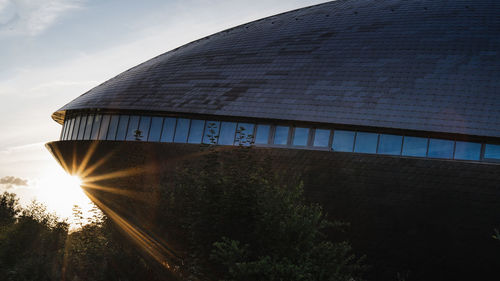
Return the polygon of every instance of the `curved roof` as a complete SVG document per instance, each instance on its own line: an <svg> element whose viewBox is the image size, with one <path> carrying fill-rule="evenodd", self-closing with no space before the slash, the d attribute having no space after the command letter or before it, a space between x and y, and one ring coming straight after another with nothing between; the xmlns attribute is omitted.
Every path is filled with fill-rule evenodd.
<svg viewBox="0 0 500 281"><path fill-rule="evenodd" d="M401 1L340 0L276 15L226 30L190 43L161 55L122 73L85 93L54 113L53 118L61 123L66 110L98 108L160 111L293 120L417 130L500 137L500 1L496 0L417 0Z"/></svg>

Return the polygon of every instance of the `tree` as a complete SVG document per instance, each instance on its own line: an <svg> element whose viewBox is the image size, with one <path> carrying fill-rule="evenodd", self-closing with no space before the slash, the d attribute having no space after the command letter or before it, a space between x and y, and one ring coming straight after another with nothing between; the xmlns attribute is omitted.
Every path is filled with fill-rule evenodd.
<svg viewBox="0 0 500 281"><path fill-rule="evenodd" d="M323 232L326 228L341 227L342 223L329 223L320 205L307 203L304 198L302 184L296 179L284 179L274 174L266 161L258 161L249 147L240 147L234 151L223 153L211 148L203 162L195 166L191 163L179 171L173 180L163 190L163 220L167 231L181 228L177 236L188 245L189 256L185 261L192 278L209 280L358 280L364 269L360 260L353 255L350 245L346 242L332 242L327 240Z"/></svg>

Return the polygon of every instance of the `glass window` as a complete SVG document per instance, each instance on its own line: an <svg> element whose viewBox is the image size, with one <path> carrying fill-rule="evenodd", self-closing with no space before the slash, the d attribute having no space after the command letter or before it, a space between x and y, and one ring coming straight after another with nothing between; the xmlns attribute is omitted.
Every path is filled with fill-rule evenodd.
<svg viewBox="0 0 500 281"><path fill-rule="evenodd" d="M450 140L436 139L431 138L429 141L428 157L432 158L436 158L451 159L453 158L454 143L455 142Z"/></svg>
<svg viewBox="0 0 500 281"><path fill-rule="evenodd" d="M486 144L485 147L484 158L487 159L500 159L500 145Z"/></svg>
<svg viewBox="0 0 500 281"><path fill-rule="evenodd" d="M330 130L322 129L316 129L315 132L313 146L320 147L328 147L329 143L330 135Z"/></svg>
<svg viewBox="0 0 500 281"><path fill-rule="evenodd" d="M75 122L73 130L71 137L72 140L76 140L78 135L78 129L79 131L81 117L79 116L77 116L75 120Z"/></svg>
<svg viewBox="0 0 500 281"><path fill-rule="evenodd" d="M357 132L355 143L354 152L363 153L376 153L378 138L378 134L374 133L362 132Z"/></svg>
<svg viewBox="0 0 500 281"><path fill-rule="evenodd" d="M208 144L217 144L217 141L219 137L219 133L220 123L219 121L207 121L205 125L205 127L203 139L203 143Z"/></svg>
<svg viewBox="0 0 500 281"><path fill-rule="evenodd" d="M94 115L89 115L87 121L85 129L84 138L86 140L90 140L92 128L94 117Z"/></svg>
<svg viewBox="0 0 500 281"><path fill-rule="evenodd" d="M93 140L97 140L98 135L100 127L101 121L102 116L100 115L95 115L94 120L93 127L92 125L92 130L91 139Z"/></svg>
<svg viewBox="0 0 500 281"><path fill-rule="evenodd" d="M174 142L181 143L186 143L189 129L190 119L182 118L178 118L177 121L175 133Z"/></svg>
<svg viewBox="0 0 500 281"><path fill-rule="evenodd" d="M64 140L65 135L67 128L68 124L68 120L65 120L62 127L60 138L60 140Z"/></svg>
<svg viewBox="0 0 500 281"><path fill-rule="evenodd" d="M235 137L236 129L236 122L222 122L220 131L219 136L218 144L223 145L233 145Z"/></svg>
<svg viewBox="0 0 500 281"><path fill-rule="evenodd" d="M128 124L129 120L129 116L127 115L121 115L119 119L119 122L117 131L116 136L116 140L125 140Z"/></svg>
<svg viewBox="0 0 500 281"><path fill-rule="evenodd" d="M68 130L67 129L65 140L69 140L71 135L72 135L72 132L74 124L75 119L73 118L72 117L69 123Z"/></svg>
<svg viewBox="0 0 500 281"><path fill-rule="evenodd" d="M257 127L255 141L256 144L268 144L270 128L270 125L266 125L258 124Z"/></svg>
<svg viewBox="0 0 500 281"><path fill-rule="evenodd" d="M127 132L126 136L126 140L140 140L140 132L138 132L139 121L140 117L135 115L134 116L130 116L128 124Z"/></svg>
<svg viewBox="0 0 500 281"><path fill-rule="evenodd" d="M289 127L287 126L276 126L275 130L274 139L274 144L285 145L287 144L288 139Z"/></svg>
<svg viewBox="0 0 500 281"><path fill-rule="evenodd" d="M163 124L163 118L161 117L153 117L151 121L151 125L149 134L148 139L148 141L154 141L156 142L160 140L162 126Z"/></svg>
<svg viewBox="0 0 500 281"><path fill-rule="evenodd" d="M81 120L78 134L77 139L79 140L83 140L84 136L85 129L87 120L87 115L85 115L81 117Z"/></svg>
<svg viewBox="0 0 500 281"><path fill-rule="evenodd" d="M426 157L428 139L426 138L405 136L403 142L403 148L402 155L406 156L425 157Z"/></svg>
<svg viewBox="0 0 500 281"><path fill-rule="evenodd" d="M103 115L101 123L101 127L99 133L98 139L101 140L105 140L108 130L110 122L110 115Z"/></svg>
<svg viewBox="0 0 500 281"><path fill-rule="evenodd" d="M118 115L112 115L110 120L110 124L108 130L107 136L106 139L109 140L115 140L116 135L118 127L119 120L120 116Z"/></svg>
<svg viewBox="0 0 500 281"><path fill-rule="evenodd" d="M309 134L309 128L306 128L296 127L294 130L293 145L296 146L307 146L308 142Z"/></svg>
<svg viewBox="0 0 500 281"><path fill-rule="evenodd" d="M353 151L354 143L355 132L351 131L336 130L334 131L332 147L333 151L347 152L351 152Z"/></svg>
<svg viewBox="0 0 500 281"><path fill-rule="evenodd" d="M455 153L454 157L455 159L464 160L480 160L481 148L481 144L479 143L466 142L460 141L456 141L455 148Z"/></svg>
<svg viewBox="0 0 500 281"><path fill-rule="evenodd" d="M138 131L139 135L137 136L138 140L146 141L148 138L149 131L150 129L151 117L147 116L143 116L140 118L139 129L138 127L139 133Z"/></svg>
<svg viewBox="0 0 500 281"><path fill-rule="evenodd" d="M66 140L66 137L70 126L71 120L71 118L70 120L69 118L65 120L65 124L63 136L62 135L62 140Z"/></svg>
<svg viewBox="0 0 500 281"><path fill-rule="evenodd" d="M191 120L191 125L189 131L188 143L195 143L200 144L202 140L203 134L204 125L205 121L203 120Z"/></svg>
<svg viewBox="0 0 500 281"><path fill-rule="evenodd" d="M380 134L378 149L378 153L380 154L393 155L400 155L401 153L403 137L402 136L385 134Z"/></svg>
<svg viewBox="0 0 500 281"><path fill-rule="evenodd" d="M173 142L174 135L175 131L176 122L176 118L167 117L166 119L165 117L163 124L163 128L160 140L162 142Z"/></svg>
<svg viewBox="0 0 500 281"><path fill-rule="evenodd" d="M237 145L247 146L251 145L253 140L254 134L254 129L255 125L254 124L246 123L238 123L236 133L235 140L234 144Z"/></svg>

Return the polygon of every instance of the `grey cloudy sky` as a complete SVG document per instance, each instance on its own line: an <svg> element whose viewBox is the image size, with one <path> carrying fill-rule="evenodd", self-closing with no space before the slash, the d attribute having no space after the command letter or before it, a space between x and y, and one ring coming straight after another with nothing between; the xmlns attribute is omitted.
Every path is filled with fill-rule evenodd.
<svg viewBox="0 0 500 281"><path fill-rule="evenodd" d="M250 1L234 0L145 0L141 1L121 0L0 0L0 120L0 178L13 176L27 180L28 184L17 187L16 192L26 200L43 197L43 188L35 183L59 168L43 145L59 137L60 125L51 120L50 115L61 106L98 84L150 58L191 41L231 27L264 17L294 9L325 2L310 0L254 0Z"/></svg>

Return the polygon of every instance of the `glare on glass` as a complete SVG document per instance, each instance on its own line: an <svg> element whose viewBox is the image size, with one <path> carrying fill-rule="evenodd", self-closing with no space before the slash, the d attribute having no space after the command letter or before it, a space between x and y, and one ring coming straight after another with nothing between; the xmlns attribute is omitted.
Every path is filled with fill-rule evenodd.
<svg viewBox="0 0 500 281"><path fill-rule="evenodd" d="M85 130L87 119L87 115L83 115L81 119L79 130L77 138L79 140L83 140Z"/></svg>
<svg viewBox="0 0 500 281"><path fill-rule="evenodd" d="M128 115L121 115L119 121L118 128L116 136L116 140L125 140L127 129L128 125L129 117Z"/></svg>
<svg viewBox="0 0 500 281"><path fill-rule="evenodd" d="M117 115L112 115L110 120L110 124L109 126L107 135L106 139L109 140L115 140L116 134L118 128L119 118L121 116Z"/></svg>
<svg viewBox="0 0 500 281"><path fill-rule="evenodd" d="M456 141L455 148L455 153L454 158L460 160L480 160L481 148L481 144L479 143L466 142L460 141Z"/></svg>
<svg viewBox="0 0 500 281"><path fill-rule="evenodd" d="M436 139L431 138L429 141L429 145L428 152L427 156L431 158L453 159L454 141L450 140Z"/></svg>
<svg viewBox="0 0 500 281"><path fill-rule="evenodd" d="M282 145L286 145L288 140L288 136L289 128L288 126L276 126L274 137L274 144Z"/></svg>
<svg viewBox="0 0 500 281"><path fill-rule="evenodd" d="M354 140L355 132L351 131L336 130L334 131L332 147L333 151L348 152L352 152L353 150L354 144Z"/></svg>
<svg viewBox="0 0 500 281"><path fill-rule="evenodd" d="M404 156L425 157L427 154L427 148L428 138L404 136L403 145L402 155Z"/></svg>
<svg viewBox="0 0 500 281"><path fill-rule="evenodd" d="M201 143L203 134L204 125L205 121L203 120L191 120L191 126L189 132L188 143Z"/></svg>
<svg viewBox="0 0 500 281"><path fill-rule="evenodd" d="M484 158L487 159L500 159L500 145L486 144L485 147Z"/></svg>
<svg viewBox="0 0 500 281"><path fill-rule="evenodd" d="M85 129L84 138L84 140L90 140L92 129L93 122L94 118L94 115L89 115L87 121Z"/></svg>
<svg viewBox="0 0 500 281"><path fill-rule="evenodd" d="M401 153L402 144L403 138L402 136L385 134L380 134L379 140L378 151L379 154L394 155L400 155Z"/></svg>
<svg viewBox="0 0 500 281"><path fill-rule="evenodd" d="M76 139L77 139L79 127L80 127L80 123L81 117L79 116L77 116L75 120L75 122L73 130L71 137L71 139L75 140Z"/></svg>
<svg viewBox="0 0 500 281"><path fill-rule="evenodd" d="M258 144L268 144L270 128L270 125L264 125L259 124L257 127L255 139L255 143Z"/></svg>
<svg viewBox="0 0 500 281"><path fill-rule="evenodd" d="M238 123L236 133L234 145L240 145L247 146L251 145L254 135L254 129L255 125L254 124L246 123Z"/></svg>
<svg viewBox="0 0 500 281"><path fill-rule="evenodd" d="M142 116L140 119L137 139L145 141L148 139L149 132L151 120L151 117L147 116Z"/></svg>
<svg viewBox="0 0 500 281"><path fill-rule="evenodd" d="M156 142L160 140L161 133L163 122L163 118L161 117L153 117L151 121L151 125L149 134L148 139L148 141L152 141Z"/></svg>
<svg viewBox="0 0 500 281"><path fill-rule="evenodd" d="M163 125L163 129L161 135L160 141L163 142L173 142L176 125L176 118L170 117L168 117L164 119Z"/></svg>
<svg viewBox="0 0 500 281"><path fill-rule="evenodd" d="M65 138L65 140L69 140L69 136L71 135L74 122L74 118L71 118L69 121L69 123Z"/></svg>
<svg viewBox="0 0 500 281"><path fill-rule="evenodd" d="M328 147L330 135L330 130L322 129L317 129L315 130L313 146L318 147Z"/></svg>
<svg viewBox="0 0 500 281"><path fill-rule="evenodd" d="M95 115L94 120L94 122L92 128L91 139L93 140L97 140L98 135L100 127L102 116L100 115Z"/></svg>
<svg viewBox="0 0 500 281"><path fill-rule="evenodd" d="M355 143L354 152L363 153L376 153L378 138L378 134L374 133L362 132L357 132Z"/></svg>
<svg viewBox="0 0 500 281"><path fill-rule="evenodd" d="M307 146L308 139L309 135L309 128L303 128L297 127L294 130L293 146Z"/></svg>
<svg viewBox="0 0 500 281"><path fill-rule="evenodd" d="M236 123L234 122L222 122L221 125L219 136L218 144L225 145L233 145L236 131Z"/></svg>
<svg viewBox="0 0 500 281"><path fill-rule="evenodd" d="M206 121L203 139L203 143L208 144L217 144L217 141L219 137L219 135L220 121Z"/></svg>
<svg viewBox="0 0 500 281"><path fill-rule="evenodd" d="M136 140L136 138L138 138L137 132L139 124L139 121L140 117L136 115L132 116L130 116L127 130L126 139L127 140Z"/></svg>
<svg viewBox="0 0 500 281"><path fill-rule="evenodd" d="M178 117L175 131L174 142L179 143L186 143L187 141L188 131L189 129L190 119L183 118L179 118Z"/></svg>
<svg viewBox="0 0 500 281"><path fill-rule="evenodd" d="M103 115L101 123L101 126L98 137L99 140L105 140L108 131L110 120L110 115Z"/></svg>

